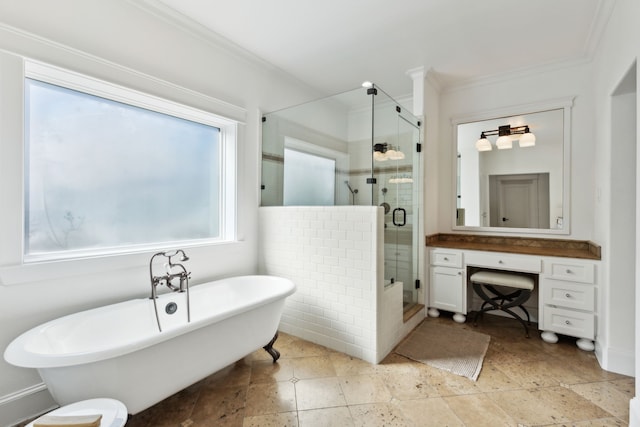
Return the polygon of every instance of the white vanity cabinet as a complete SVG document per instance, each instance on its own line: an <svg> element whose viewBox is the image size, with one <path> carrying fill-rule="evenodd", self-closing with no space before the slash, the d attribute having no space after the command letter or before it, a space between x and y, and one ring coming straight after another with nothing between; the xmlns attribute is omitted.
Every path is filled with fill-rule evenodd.
<svg viewBox="0 0 640 427"><path fill-rule="evenodd" d="M430 249L430 275L429 298L429 309L428 313L431 317L435 317L439 316L439 309L447 311L454 312L454 320L462 324L466 319L467 308L466 307L466 288L465 271L463 267L463 255L462 251L443 249Z"/></svg>
<svg viewBox="0 0 640 427"><path fill-rule="evenodd" d="M558 341L557 333L578 338L577 344L582 350L593 351L596 331L597 296L596 275L597 260L541 256L535 255L434 247L429 252L430 274L428 316L438 317L440 310L453 312L455 322L465 322L468 309L468 302L473 303L472 296L468 296L467 272L468 268L513 271L538 275L538 326L544 341L554 343Z"/></svg>
<svg viewBox="0 0 640 427"><path fill-rule="evenodd" d="M541 335L544 341L553 343L558 341L556 333L567 335L579 338L577 344L581 349L590 351L594 349L595 330L596 326L596 303L595 262L558 259L549 259L544 264L544 270L540 277L541 300L539 329L543 331Z"/></svg>

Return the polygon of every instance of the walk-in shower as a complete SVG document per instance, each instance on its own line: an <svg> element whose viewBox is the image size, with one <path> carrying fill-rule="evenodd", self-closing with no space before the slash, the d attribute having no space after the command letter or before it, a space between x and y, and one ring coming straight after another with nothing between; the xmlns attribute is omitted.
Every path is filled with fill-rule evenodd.
<svg viewBox="0 0 640 427"><path fill-rule="evenodd" d="M407 110L378 87L372 85L266 114L263 118L262 157L262 206L291 206L364 205L382 206L384 210L384 277L386 283L403 282L403 299L405 310L417 303L419 261L418 250L421 240L417 230L421 186L420 181L421 123Z"/></svg>

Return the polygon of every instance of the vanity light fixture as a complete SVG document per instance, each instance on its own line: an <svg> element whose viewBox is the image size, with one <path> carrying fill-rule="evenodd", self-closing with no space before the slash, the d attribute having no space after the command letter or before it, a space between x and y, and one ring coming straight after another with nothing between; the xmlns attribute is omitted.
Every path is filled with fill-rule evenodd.
<svg viewBox="0 0 640 427"><path fill-rule="evenodd" d="M496 141L496 147L499 149L512 149L513 140L519 139L519 147L529 147L534 146L536 140L535 135L531 133L529 128L527 125L512 127L509 125L504 125L496 129L482 132L480 138L476 143L476 149L479 151L488 151L492 150L491 142L488 140L487 136L492 135L498 135L498 139ZM519 137L516 135L523 135Z"/></svg>
<svg viewBox="0 0 640 427"><path fill-rule="evenodd" d="M379 143L374 145L373 150L374 150L373 155L374 160L379 161L396 160L400 160L406 158L403 152L399 150L395 150L393 146L389 144L385 143Z"/></svg>
<svg viewBox="0 0 640 427"><path fill-rule="evenodd" d="M394 176L390 178L388 182L391 184L396 184L413 183L413 180L411 176L407 174L404 174L400 176Z"/></svg>

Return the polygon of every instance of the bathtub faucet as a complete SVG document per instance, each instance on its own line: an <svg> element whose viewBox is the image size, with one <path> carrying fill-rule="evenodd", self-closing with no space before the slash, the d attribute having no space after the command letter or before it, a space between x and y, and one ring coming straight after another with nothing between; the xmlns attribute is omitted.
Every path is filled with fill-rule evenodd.
<svg viewBox="0 0 640 427"><path fill-rule="evenodd" d="M187 323L191 321L189 287L190 272L188 272L182 263L190 259L181 248L177 250L166 252L159 252L153 255L150 260L149 269L151 284L151 299L153 300L154 310L159 332L162 332L162 329L158 312L157 301L157 286L164 284L173 292L186 292ZM153 274L153 265L154 259L159 256L169 259L165 263L165 274L157 276ZM179 283L177 286L172 283L177 278ZM179 256L178 262L173 262L173 258ZM169 314L173 314L174 311Z"/></svg>
<svg viewBox="0 0 640 427"><path fill-rule="evenodd" d="M171 290L175 292L188 292L188 281L190 278L190 274L181 262L187 261L190 259L181 248L175 251L165 252L158 252L151 257L149 268L151 284L151 299L157 299L157 287L164 284ZM159 256L162 256L169 259L165 264L166 274L157 276L153 274L153 265L154 259ZM173 262L172 258L176 257L176 256L180 255L179 262ZM173 284L174 279L179 279L179 283L177 286Z"/></svg>

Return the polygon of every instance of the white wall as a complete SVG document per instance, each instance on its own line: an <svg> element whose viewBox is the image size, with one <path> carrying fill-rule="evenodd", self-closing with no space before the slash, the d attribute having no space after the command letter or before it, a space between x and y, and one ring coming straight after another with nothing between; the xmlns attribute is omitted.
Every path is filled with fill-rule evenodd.
<svg viewBox="0 0 640 427"><path fill-rule="evenodd" d="M595 166L594 240L602 245L603 270L601 274L606 291L602 298L607 310L604 314L604 330L597 330L603 339L600 343L599 357L607 365L612 365L627 352L632 355L631 365L635 358L636 393L640 388L640 367L637 356L639 342L640 320L638 316L639 294L638 290L640 261L638 257L640 240L637 235L640 218L638 214L638 186L636 180L635 207L636 232L635 245L635 280L621 282L610 280L617 275L633 277L633 273L621 272L612 273L611 257L620 249L616 236L631 230L628 223L614 221L614 210L623 208L612 194L620 184L612 169L620 167L615 160L616 143L613 139L616 132L612 127L612 116L615 112L612 95L640 55L640 29L637 25L637 18L640 14L640 3L635 0L617 0L606 30L597 50L594 62L594 107L595 111L594 136L598 142L595 148L596 159ZM636 397L631 401L630 426L640 426L640 403ZM635 121L636 125L635 147L638 142L638 112L636 95ZM638 161L636 156L635 169L638 169ZM636 66L636 85L638 79Z"/></svg>
<svg viewBox="0 0 640 427"><path fill-rule="evenodd" d="M634 375L635 336L630 320L635 313L635 262L636 254L635 247L636 223L636 139L636 91L630 93L618 94L612 97L611 124L611 170L609 242L607 276L604 281L610 284L603 299L611 309L607 313L603 334L607 339L607 343L599 352L599 357L608 368L627 375ZM636 71L632 69L633 74L634 80Z"/></svg>
<svg viewBox="0 0 640 427"><path fill-rule="evenodd" d="M189 265L194 285L212 278L257 272L257 229L260 111L271 111L318 96L292 78L242 52L206 41L195 33L183 31L166 21L145 13L125 0L83 1L62 0L54 2L26 0L0 3L0 50L39 60L218 113L246 121L239 138L238 187L239 242L228 245L191 249ZM26 282L9 286L0 285L0 301L4 302L0 315L0 350L22 332L40 323L69 313L136 297L145 297L149 292L147 273L149 254L132 255L123 265L96 260L86 263L83 271L58 265L47 266L61 271L57 278L47 279L47 268L40 272L40 280L25 277L19 266L7 265L6 253L16 253L15 244L8 245L4 235L0 247L0 279L21 277ZM0 425L7 425L47 409L53 404L35 370L16 368L0 359ZM21 111L7 110L6 93L2 92L0 109L0 153L15 150L21 139L7 133L11 120L20 120ZM6 160L0 156L0 198L5 201L7 193L15 194L18 185L8 173ZM21 214L21 206L2 203L0 207L0 224ZM8 76L0 70L0 82Z"/></svg>

